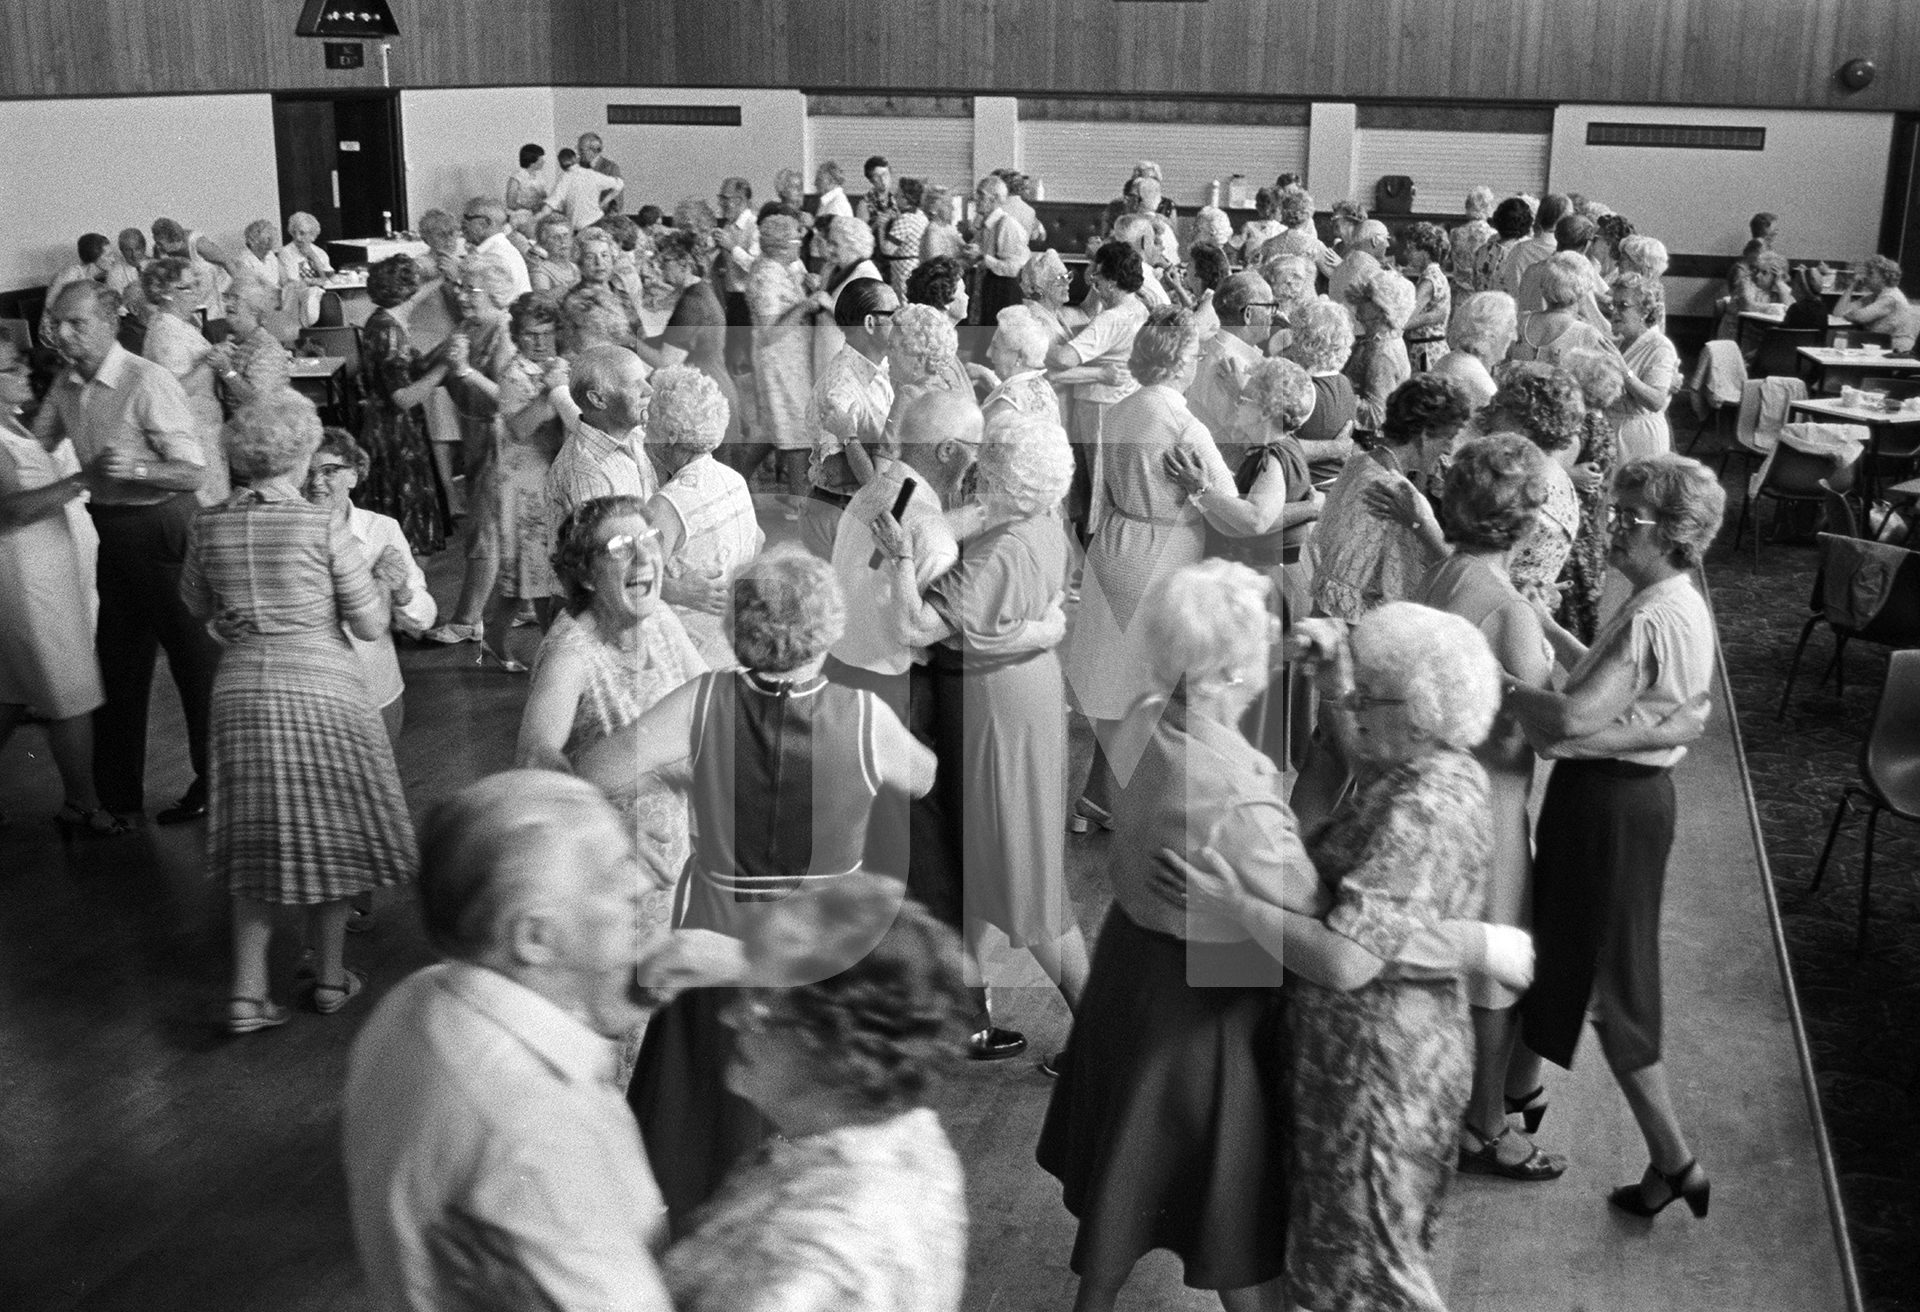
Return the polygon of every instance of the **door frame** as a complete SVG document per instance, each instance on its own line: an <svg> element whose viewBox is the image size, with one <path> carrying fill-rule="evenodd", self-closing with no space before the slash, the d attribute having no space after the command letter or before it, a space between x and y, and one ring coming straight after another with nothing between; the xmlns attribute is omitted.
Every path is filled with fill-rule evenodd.
<svg viewBox="0 0 1920 1312"><path fill-rule="evenodd" d="M344 88L339 90L311 89L271 92L271 103L276 106L282 103L355 101L383 101L388 103L394 139L392 178L395 207L393 214L395 231L410 228L404 130L403 108L400 88Z"/></svg>

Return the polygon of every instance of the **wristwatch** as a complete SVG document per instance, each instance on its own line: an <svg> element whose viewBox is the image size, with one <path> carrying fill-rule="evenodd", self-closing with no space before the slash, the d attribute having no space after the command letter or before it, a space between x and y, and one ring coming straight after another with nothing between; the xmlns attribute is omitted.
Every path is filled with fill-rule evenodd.
<svg viewBox="0 0 1920 1312"><path fill-rule="evenodd" d="M143 464L136 464L133 469L132 476L133 480L138 481L145 481L148 476L148 467Z"/></svg>

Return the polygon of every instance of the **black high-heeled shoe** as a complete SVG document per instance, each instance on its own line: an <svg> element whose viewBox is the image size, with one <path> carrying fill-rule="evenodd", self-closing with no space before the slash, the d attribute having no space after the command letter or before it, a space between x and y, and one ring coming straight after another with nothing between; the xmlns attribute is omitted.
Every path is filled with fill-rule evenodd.
<svg viewBox="0 0 1920 1312"><path fill-rule="evenodd" d="M1504 1100L1505 1112L1509 1115L1521 1115L1524 1130L1530 1136L1537 1132L1549 1105L1544 1095L1544 1086L1537 1086L1534 1090L1517 1098L1507 1096Z"/></svg>
<svg viewBox="0 0 1920 1312"><path fill-rule="evenodd" d="M1669 1174L1650 1164L1641 1182L1620 1187L1609 1195L1609 1204L1629 1214L1645 1218L1654 1217L1677 1200L1684 1199L1696 1218L1706 1218L1709 1210L1711 1183L1695 1158L1675 1173ZM1658 1179L1668 1190L1668 1196L1657 1205L1646 1203L1644 1185L1650 1177Z"/></svg>

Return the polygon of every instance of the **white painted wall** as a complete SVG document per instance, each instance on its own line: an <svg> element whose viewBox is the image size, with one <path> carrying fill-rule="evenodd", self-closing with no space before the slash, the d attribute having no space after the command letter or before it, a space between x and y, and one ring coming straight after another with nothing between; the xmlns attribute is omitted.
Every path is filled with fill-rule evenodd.
<svg viewBox="0 0 1920 1312"><path fill-rule="evenodd" d="M1737 255L1748 238L1748 218L1762 209L1780 214L1783 226L1782 248L1791 258L1861 260L1876 250L1884 198L1892 125L1891 114L1571 105L1556 109L1549 176L1551 190L1581 192L1628 216L1675 253ZM1593 121L1759 127L1768 130L1764 151L1686 150L1587 146L1587 123Z"/></svg>
<svg viewBox="0 0 1920 1312"><path fill-rule="evenodd" d="M0 290L42 286L76 258L74 244L81 233L95 230L112 238L124 227L149 228L155 217L168 216L236 250L247 222L278 215L278 192L270 96L234 95L0 101L0 142L6 142L7 164L0 195Z"/></svg>
<svg viewBox="0 0 1920 1312"><path fill-rule="evenodd" d="M806 95L796 90L674 89L651 87L568 88L552 90L554 131L560 144L569 144L586 130L601 135L606 154L620 165L628 184L626 210L630 213L646 202L670 212L681 198L695 195L713 204L721 178L740 175L751 183L756 207L772 197L775 172L784 167L802 167L807 153ZM743 119L738 128L611 126L605 121L608 103L740 105ZM858 160L848 169L850 190L858 190Z"/></svg>
<svg viewBox="0 0 1920 1312"><path fill-rule="evenodd" d="M504 198L506 179L518 166L518 149L527 142L542 144L547 151L545 166L550 178L557 172L553 89L542 87L405 90L401 91L401 117L409 215L414 225L428 209L441 208L457 216L467 198L480 194Z"/></svg>

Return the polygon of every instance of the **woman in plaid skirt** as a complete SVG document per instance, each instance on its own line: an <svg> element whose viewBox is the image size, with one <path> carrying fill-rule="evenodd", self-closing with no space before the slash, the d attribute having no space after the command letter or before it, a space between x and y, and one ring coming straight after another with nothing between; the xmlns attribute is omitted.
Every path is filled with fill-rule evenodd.
<svg viewBox="0 0 1920 1312"><path fill-rule="evenodd" d="M301 486L322 432L314 406L289 389L257 399L228 426L227 443L238 488L224 504L205 510L194 524L181 586L189 611L210 624L224 646L214 687L210 740L209 863L233 895L234 978L225 1025L237 1035L285 1023L291 1014L268 997L267 956L275 904L305 906L317 959L312 1005L324 1015L339 1010L365 983L342 962L350 897L412 876L416 858L414 835L390 745L346 632L369 641L386 632L390 605L345 523L303 497Z"/></svg>

